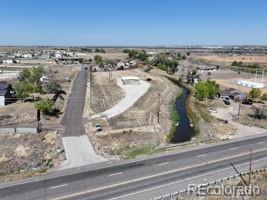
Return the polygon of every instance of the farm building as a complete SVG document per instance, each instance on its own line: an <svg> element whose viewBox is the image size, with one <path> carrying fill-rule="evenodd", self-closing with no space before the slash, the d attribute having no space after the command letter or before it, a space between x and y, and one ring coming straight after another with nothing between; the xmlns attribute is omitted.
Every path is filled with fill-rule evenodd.
<svg viewBox="0 0 267 200"><path fill-rule="evenodd" d="M140 84L140 79L138 77L134 76L124 76L126 77L121 77L122 82L124 85L128 85L126 84L131 85L135 85Z"/></svg>

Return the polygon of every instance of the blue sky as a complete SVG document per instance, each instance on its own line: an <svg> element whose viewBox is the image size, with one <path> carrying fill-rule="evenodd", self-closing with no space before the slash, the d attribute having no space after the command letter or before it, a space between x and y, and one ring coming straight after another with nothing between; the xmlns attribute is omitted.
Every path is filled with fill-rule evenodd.
<svg viewBox="0 0 267 200"><path fill-rule="evenodd" d="M126 0L0 0L0 45L110 45L206 45L243 45L248 44L267 45L267 0L136 0L132 1Z"/></svg>

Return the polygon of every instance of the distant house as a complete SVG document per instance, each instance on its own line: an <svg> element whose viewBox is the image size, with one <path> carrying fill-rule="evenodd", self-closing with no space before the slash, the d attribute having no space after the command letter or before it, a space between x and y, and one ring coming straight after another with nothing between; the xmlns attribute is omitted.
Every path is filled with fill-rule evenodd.
<svg viewBox="0 0 267 200"><path fill-rule="evenodd" d="M22 57L24 58L28 58L28 59L33 57L32 54L28 53L27 54L23 54Z"/></svg>
<svg viewBox="0 0 267 200"><path fill-rule="evenodd" d="M58 51L57 51L54 56L56 58L62 58L63 57L61 53Z"/></svg>
<svg viewBox="0 0 267 200"><path fill-rule="evenodd" d="M5 58L7 59L4 59L1 61L5 64L11 64L19 62L13 58Z"/></svg>
<svg viewBox="0 0 267 200"><path fill-rule="evenodd" d="M140 84L140 79L138 77L134 76L124 76L126 77L121 77L122 83L125 85L136 85Z"/></svg>
<svg viewBox="0 0 267 200"><path fill-rule="evenodd" d="M4 106L11 101L10 100L10 99L12 95L12 85L6 82L0 82L0 107L3 106Z"/></svg>
<svg viewBox="0 0 267 200"><path fill-rule="evenodd" d="M232 99L235 100L244 99L246 98L246 94L236 89L232 88L228 88L224 90L221 90L220 92L220 96L228 96Z"/></svg>

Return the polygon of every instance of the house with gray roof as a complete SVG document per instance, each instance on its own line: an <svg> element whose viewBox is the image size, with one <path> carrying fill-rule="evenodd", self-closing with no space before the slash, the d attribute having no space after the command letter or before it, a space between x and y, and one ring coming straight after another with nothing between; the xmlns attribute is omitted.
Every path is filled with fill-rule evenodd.
<svg viewBox="0 0 267 200"><path fill-rule="evenodd" d="M6 82L0 82L0 107L3 106L4 106L10 102L12 95L12 85Z"/></svg>

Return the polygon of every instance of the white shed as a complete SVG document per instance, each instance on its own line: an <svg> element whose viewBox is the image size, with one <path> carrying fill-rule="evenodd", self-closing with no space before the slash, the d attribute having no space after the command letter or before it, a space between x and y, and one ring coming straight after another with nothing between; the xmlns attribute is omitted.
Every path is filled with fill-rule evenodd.
<svg viewBox="0 0 267 200"><path fill-rule="evenodd" d="M121 77L122 82L125 86L126 84L135 85L140 84L140 79L138 77L134 76L124 76L126 77Z"/></svg>

